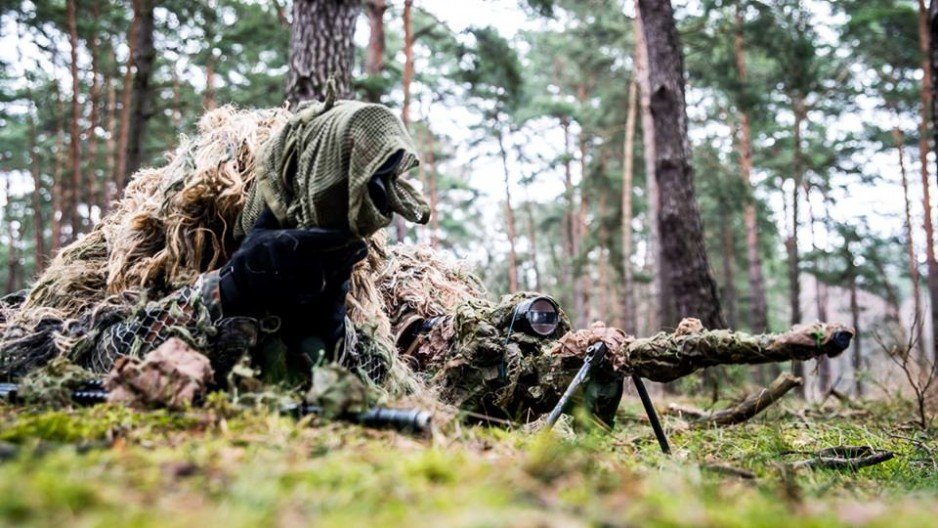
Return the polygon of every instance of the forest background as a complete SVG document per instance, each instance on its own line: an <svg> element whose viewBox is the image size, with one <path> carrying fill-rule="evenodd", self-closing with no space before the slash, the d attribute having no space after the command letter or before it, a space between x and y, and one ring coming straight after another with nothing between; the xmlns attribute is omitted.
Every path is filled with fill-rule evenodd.
<svg viewBox="0 0 938 528"><path fill-rule="evenodd" d="M709 327L727 326L758 333L818 319L846 322L859 330L851 350L839 358L791 368L808 378L804 395L818 399L831 391L873 394L896 378L885 349L910 340L922 366L933 361L938 274L932 224L936 187L928 10L923 0L700 0L674 3L684 63L693 184L680 189L648 177L655 163L647 52L633 0L530 0L301 2L343 5L352 29L343 33L355 55L340 86L351 97L384 103L397 110L415 138L424 163L416 174L435 211L429 227L392 226L394 240L429 244L467 261L495 295L526 288L554 294L579 327L600 319L642 336L673 327L682 316L700 316ZM160 163L207 111L220 106L273 107L303 98L290 74L298 46L290 27L298 10L289 1L213 0L0 0L0 186L2 201L0 285L6 293L23 289L59 248L89 231L137 168ZM680 197L699 212L703 227L660 223L662 196ZM699 240L705 250L690 259L666 259L668 244ZM677 284L702 268L715 288L712 298ZM729 379L748 381L749 371L739 369ZM771 373L756 371L754 381L766 381Z"/></svg>

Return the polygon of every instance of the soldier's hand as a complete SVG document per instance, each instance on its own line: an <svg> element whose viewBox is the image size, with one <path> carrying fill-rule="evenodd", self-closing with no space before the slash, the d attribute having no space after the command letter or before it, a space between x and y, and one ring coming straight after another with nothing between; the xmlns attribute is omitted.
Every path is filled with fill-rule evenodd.
<svg viewBox="0 0 938 528"><path fill-rule="evenodd" d="M254 315L283 312L302 305L313 305L323 302L331 304L335 301L335 286L345 284L349 279L353 266L368 254L364 241L354 239L348 231L318 228L300 229L282 229L276 218L269 210L265 210L246 239L221 270L220 283L222 310L225 315Z"/></svg>

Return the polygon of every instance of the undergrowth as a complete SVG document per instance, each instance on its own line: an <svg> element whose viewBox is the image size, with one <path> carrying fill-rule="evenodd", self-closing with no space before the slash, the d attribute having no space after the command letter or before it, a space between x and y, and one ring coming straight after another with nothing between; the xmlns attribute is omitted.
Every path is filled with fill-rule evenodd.
<svg viewBox="0 0 938 528"><path fill-rule="evenodd" d="M670 457L661 454L637 403L626 403L620 411L618 427L612 432L580 430L576 435L534 435L521 431L464 426L427 440L340 424L325 424L309 418L298 421L263 411L225 412L209 409L183 413L141 412L109 406L59 411L0 407L0 524L15 526L44 525L93 526L241 526L314 524L318 526L403 525L477 526L677 526L915 526L938 525L938 478L935 431L924 433L902 422L909 411L903 404L869 404L853 409L808 407L772 409L742 426L696 430L673 416L664 416L674 452ZM816 450L839 445L866 445L895 452L894 460L855 472L831 470L792 470L787 463L809 457Z"/></svg>

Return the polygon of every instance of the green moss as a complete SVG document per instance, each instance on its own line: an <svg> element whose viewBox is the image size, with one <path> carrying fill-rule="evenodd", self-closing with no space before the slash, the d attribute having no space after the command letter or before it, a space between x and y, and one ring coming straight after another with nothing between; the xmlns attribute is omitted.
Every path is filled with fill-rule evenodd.
<svg viewBox="0 0 938 528"><path fill-rule="evenodd" d="M458 436L426 441L339 424L294 420L261 410L210 409L177 414L106 407L61 411L0 409L0 438L19 446L18 454L0 465L0 525L242 526L314 524L320 526L396 525L494 526L571 524L667 526L881 526L938 524L938 477L914 443L895 437L916 434L899 427L908 409L895 405L867 409L868 414L841 417L827 410L807 409L807 421L781 408L740 426L720 429L687 429L672 417L663 417L676 452L669 458L659 452L647 423L637 419L640 407L630 402L621 411L618 429L611 434L591 430L571 439L495 429L464 428ZM779 468L819 448L851 444L894 450L897 459L853 473L827 470L787 472ZM715 461L754 472L758 479L745 481L701 468ZM934 450L934 435L918 437Z"/></svg>

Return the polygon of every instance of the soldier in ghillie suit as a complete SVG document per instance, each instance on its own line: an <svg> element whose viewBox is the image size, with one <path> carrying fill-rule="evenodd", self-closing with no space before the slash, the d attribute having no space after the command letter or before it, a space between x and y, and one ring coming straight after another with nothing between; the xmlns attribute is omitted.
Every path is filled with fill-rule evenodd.
<svg viewBox="0 0 938 528"><path fill-rule="evenodd" d="M216 387L224 387L231 367L246 357L267 382L296 386L307 383L312 366L336 362L393 397L427 389L445 402L470 410L530 421L550 409L578 368L586 346L601 339L612 353L591 379L586 398L603 419L610 421L620 398L624 375L640 374L662 381L685 375L700 367L727 362L755 363L838 353L845 348L842 328L821 325L795 334L804 340L707 332L639 340L602 326L570 334L569 319L551 298L531 293L512 294L496 302L489 299L478 280L427 248L386 244L383 230L397 213L412 222L427 223L429 208L404 175L418 164L413 143L399 119L383 106L331 99L302 105L293 113L283 109L239 111L226 106L203 116L196 136L183 139L164 167L139 170L107 215L88 234L60 251L30 291L1 300L0 380L16 380L59 357L96 374L108 373L120 358L142 358L171 338L178 338L210 360Z"/></svg>

